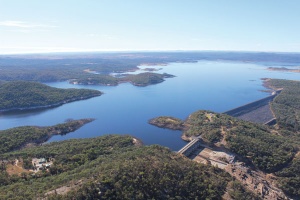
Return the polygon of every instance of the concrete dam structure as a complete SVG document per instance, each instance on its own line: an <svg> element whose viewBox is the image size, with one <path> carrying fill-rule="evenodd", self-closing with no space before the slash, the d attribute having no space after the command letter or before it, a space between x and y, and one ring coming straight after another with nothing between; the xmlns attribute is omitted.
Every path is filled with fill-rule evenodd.
<svg viewBox="0 0 300 200"><path fill-rule="evenodd" d="M201 146L201 137L202 136L196 137L193 139L181 149L177 152L184 155L188 157L190 155L197 149L198 149L199 146Z"/></svg>
<svg viewBox="0 0 300 200"><path fill-rule="evenodd" d="M269 103L279 94L280 94L281 90L273 91L272 95L253 102L244 105L225 112L223 113L244 120L253 122L271 125L277 122L271 110L270 105Z"/></svg>
<svg viewBox="0 0 300 200"><path fill-rule="evenodd" d="M270 106L270 102L279 94L280 94L281 90L277 90L272 93L272 95L253 102L244 105L225 112L223 113L243 120L244 120L252 122L264 124L268 125L272 125L276 124L276 119L271 110ZM196 150L201 146L201 142L202 142L201 136L197 136L199 137L194 137L191 141L178 151L178 153L182 154L188 157L189 156Z"/></svg>

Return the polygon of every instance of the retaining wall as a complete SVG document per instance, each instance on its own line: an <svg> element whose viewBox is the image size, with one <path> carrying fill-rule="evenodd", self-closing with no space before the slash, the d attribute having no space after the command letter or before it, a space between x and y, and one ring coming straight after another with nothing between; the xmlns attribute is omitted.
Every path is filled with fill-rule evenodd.
<svg viewBox="0 0 300 200"><path fill-rule="evenodd" d="M234 117L237 117L254 110L265 105L266 105L274 99L281 91L279 90L275 92L272 95L256 101L252 102L236 108L229 110L223 113Z"/></svg>

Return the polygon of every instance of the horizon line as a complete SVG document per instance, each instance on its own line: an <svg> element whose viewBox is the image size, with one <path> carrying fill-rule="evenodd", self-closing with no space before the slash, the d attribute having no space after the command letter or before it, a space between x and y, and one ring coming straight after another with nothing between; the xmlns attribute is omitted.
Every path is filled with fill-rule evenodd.
<svg viewBox="0 0 300 200"><path fill-rule="evenodd" d="M37 55L56 54L82 54L87 53L85 54L94 53L151 53L153 52L158 53L177 52L230 52L235 53L239 52L246 53L277 53L296 54L300 54L300 52L288 51L264 51L244 50L85 50L79 51L81 50L77 51L59 51L39 52L26 52L6 53L0 53L0 56L9 56L28 55Z"/></svg>

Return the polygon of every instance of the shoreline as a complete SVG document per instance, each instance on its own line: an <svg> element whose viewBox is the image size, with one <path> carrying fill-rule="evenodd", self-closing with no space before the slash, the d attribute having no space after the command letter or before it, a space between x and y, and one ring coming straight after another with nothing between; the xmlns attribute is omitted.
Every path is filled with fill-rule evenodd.
<svg viewBox="0 0 300 200"><path fill-rule="evenodd" d="M135 74L131 75L127 75L121 78L116 78L114 77L116 82L114 83L102 83L98 80L99 81L97 84L97 80L93 82L89 82L89 79L88 79L81 81L81 82L76 79L72 79L68 81L70 83L68 84L77 85L96 85L113 86L117 86L123 83L129 83L133 85L133 86L142 87L146 87L146 86L158 84L163 82L167 80L164 80L168 78L173 78L177 76L171 74L165 73L162 74L150 72L145 72L143 73ZM147 82L143 83L138 83L140 78L140 76L148 76L145 78L149 78L149 76L151 76L157 79L154 83L153 80L148 80Z"/></svg>
<svg viewBox="0 0 300 200"><path fill-rule="evenodd" d="M73 120L69 120L63 123L58 124L51 126L21 126L15 127L0 131L3 143L10 142L6 149L3 150L3 144L1 145L2 150L2 154L26 148L43 145L48 141L55 135L66 135L77 130L86 124L91 122L95 120L94 118L82 118L84 119ZM17 142L11 143L14 137L19 138Z"/></svg>
<svg viewBox="0 0 300 200"><path fill-rule="evenodd" d="M164 128L172 130L182 130L181 139L187 142L189 142L194 138L186 136L185 134L185 130L188 125L186 122L190 117L192 115L189 115L187 119L183 121L182 127L180 128L181 129L172 127L172 125L164 123L158 123L156 120L162 117L162 116L157 117L149 120L148 123L152 125L156 126L160 128ZM269 93L270 95L264 98L256 100L252 102L250 102L244 105L238 106L234 108L229 110L230 111L247 105L253 103L260 101L267 98L272 98L270 97L275 96L274 98L278 95L279 95L282 90L282 88L279 88L271 87L271 85L267 82L272 79L270 78L261 78L262 82L263 80L262 86L269 90L267 90L263 91ZM275 119L275 117L274 113L270 106L270 109ZM171 119L174 117L168 117L167 118ZM223 114L227 112L229 112L227 111L225 112L223 112Z"/></svg>
<svg viewBox="0 0 300 200"><path fill-rule="evenodd" d="M33 110L42 109L58 107L65 104L73 102L82 100L86 100L95 97L100 96L104 93L101 92L100 94L87 97L83 97L79 98L66 100L62 102L55 103L55 104L40 106L25 107L21 108L16 108L2 109L0 110L0 114L3 113L11 112L16 111L24 111Z"/></svg>

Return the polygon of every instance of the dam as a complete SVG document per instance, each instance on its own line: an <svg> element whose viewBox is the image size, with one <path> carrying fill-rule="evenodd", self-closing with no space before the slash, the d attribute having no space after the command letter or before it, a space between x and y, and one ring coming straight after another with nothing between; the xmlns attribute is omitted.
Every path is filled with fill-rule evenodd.
<svg viewBox="0 0 300 200"><path fill-rule="evenodd" d="M199 136L194 138L182 148L177 152L181 154L182 154L188 157L191 154L196 150L197 150L200 145L201 147L201 136Z"/></svg>
<svg viewBox="0 0 300 200"><path fill-rule="evenodd" d="M261 124L272 125L276 124L276 119L270 107L270 102L273 101L276 96L280 94L281 90L278 90L273 92L270 96L257 100L236 108L227 111L223 113L243 120ZM188 157L189 156L196 150L201 146L202 139L201 136L197 136L199 137L194 137L191 141L178 151L178 153L182 154Z"/></svg>
<svg viewBox="0 0 300 200"><path fill-rule="evenodd" d="M278 90L273 92L270 96L251 102L242 106L229 110L223 113L246 121L270 125L276 124L276 120L274 115L270 107L270 102L279 94L280 94L281 90Z"/></svg>

